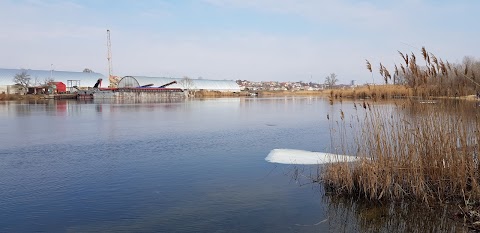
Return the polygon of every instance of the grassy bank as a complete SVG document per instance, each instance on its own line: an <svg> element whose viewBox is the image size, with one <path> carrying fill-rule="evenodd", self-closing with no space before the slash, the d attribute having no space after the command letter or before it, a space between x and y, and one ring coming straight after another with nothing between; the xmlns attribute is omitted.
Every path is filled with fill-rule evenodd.
<svg viewBox="0 0 480 233"><path fill-rule="evenodd" d="M404 98L414 95L413 89L407 87L403 85L364 85L366 86L354 87L356 88L339 89L325 90L325 93L328 93L329 97L336 98L336 99L340 98L359 99L381 99Z"/></svg>
<svg viewBox="0 0 480 233"><path fill-rule="evenodd" d="M251 93L257 93L257 96L262 97L288 96L310 96L327 95L326 92L318 91L258 91L254 92ZM196 97L200 98L211 97L231 97L246 96L250 96L250 92L243 91L238 93L236 92L228 92L210 91L206 91L202 90L204 91L198 91L194 92L193 96Z"/></svg>
<svg viewBox="0 0 480 233"><path fill-rule="evenodd" d="M327 165L320 179L328 191L338 194L359 197L380 202L385 201L414 200L430 205L453 203L457 203L463 206L463 216L467 216L480 201L480 164L478 160L480 133L480 116L476 109L467 107L457 101L452 101L439 104L421 104L416 101L407 100L388 106L362 102L354 104L355 112L352 116L346 118L342 111L339 119L332 119L332 129L335 147L343 153L349 153L361 158L360 162L354 163L338 163ZM480 221L480 214L470 216L473 221Z"/></svg>
<svg viewBox="0 0 480 233"><path fill-rule="evenodd" d="M304 91L298 90L300 91L258 91L258 96L263 97L286 96L315 96L326 95L326 92L322 91Z"/></svg>
<svg viewBox="0 0 480 233"><path fill-rule="evenodd" d="M248 96L248 93L244 92L239 92L241 93L235 92L229 92L211 91L202 90L200 91L196 91L192 93L193 96L198 98L223 97L233 97L244 96Z"/></svg>
<svg viewBox="0 0 480 233"><path fill-rule="evenodd" d="M9 94L0 94L0 101L21 100L34 100L43 99L46 97L43 95L27 95Z"/></svg>
<svg viewBox="0 0 480 233"><path fill-rule="evenodd" d="M402 98L415 97L424 99L439 98L449 98L470 99L475 99L475 92L464 92L467 94L464 96L456 95L453 93L446 93L445 95L441 95L432 89L425 87L419 87L415 90L411 88L404 85L396 85L390 84L388 85L367 85L353 88L325 90L324 92L328 97L336 99L371 99L378 100L397 99Z"/></svg>

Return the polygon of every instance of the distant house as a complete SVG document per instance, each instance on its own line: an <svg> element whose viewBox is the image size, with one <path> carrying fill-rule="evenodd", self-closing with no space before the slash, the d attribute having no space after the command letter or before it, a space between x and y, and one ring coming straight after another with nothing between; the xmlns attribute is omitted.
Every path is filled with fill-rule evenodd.
<svg viewBox="0 0 480 233"><path fill-rule="evenodd" d="M62 82L53 82L51 86L54 87L54 92L59 93L65 93L67 90L66 85Z"/></svg>
<svg viewBox="0 0 480 233"><path fill-rule="evenodd" d="M49 83L35 86L28 87L28 91L27 94L56 94L67 93L67 89L65 84L62 82L53 82Z"/></svg>
<svg viewBox="0 0 480 233"><path fill-rule="evenodd" d="M39 87L44 86L46 81L51 80L55 83L63 83L65 86L65 91L76 91L72 86L85 87L92 87L96 83L99 78L101 78L106 81L102 83L106 88L109 84L108 79L103 75L99 73L75 72L67 71L45 70L17 69L4 69L0 68L0 93L13 94L17 93L22 94L27 93L28 90L19 90L19 86L14 83L14 79L15 75L22 73L24 70L30 78L30 87ZM59 91L59 85L55 84L58 93ZM64 87L60 84L61 88Z"/></svg>

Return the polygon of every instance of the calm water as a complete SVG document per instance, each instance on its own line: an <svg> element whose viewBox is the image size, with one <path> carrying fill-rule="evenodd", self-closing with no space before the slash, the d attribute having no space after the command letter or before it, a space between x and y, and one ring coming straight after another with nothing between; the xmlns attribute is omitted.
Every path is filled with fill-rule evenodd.
<svg viewBox="0 0 480 233"><path fill-rule="evenodd" d="M172 103L131 103L52 101L32 103L0 102L0 232L210 232L346 232L369 231L400 232L410 229L451 232L463 230L437 213L423 212L412 217L412 206L403 207L399 210L385 207L378 208L324 195L321 185L310 185L294 179L297 170L290 165L279 165L265 162L264 158L272 149L283 148L316 151L328 151L330 141L329 126L326 115L354 108L346 104L329 105L328 101L314 97L283 97L279 98L245 98L196 100ZM316 166L300 166L301 174L316 173Z"/></svg>

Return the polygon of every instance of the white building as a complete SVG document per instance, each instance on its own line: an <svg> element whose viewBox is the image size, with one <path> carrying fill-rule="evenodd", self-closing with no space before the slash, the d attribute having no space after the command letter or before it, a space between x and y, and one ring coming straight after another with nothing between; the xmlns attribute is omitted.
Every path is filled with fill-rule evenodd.
<svg viewBox="0 0 480 233"><path fill-rule="evenodd" d="M22 72L26 72L26 73L30 79L30 86L37 86L43 84L47 80L52 80L56 82L63 82L67 87L67 91L74 91L72 86L85 87L92 87L96 83L98 79L102 78L102 87L108 87L110 81L103 75L98 73L76 72L65 71L47 70L16 69L4 69L0 68L0 93L11 94L23 94L26 90L19 90L19 86L14 84L14 77Z"/></svg>

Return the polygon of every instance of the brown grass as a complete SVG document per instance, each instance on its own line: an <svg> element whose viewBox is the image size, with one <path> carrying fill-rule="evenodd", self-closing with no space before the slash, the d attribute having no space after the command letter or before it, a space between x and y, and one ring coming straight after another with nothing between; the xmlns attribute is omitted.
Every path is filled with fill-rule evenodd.
<svg viewBox="0 0 480 233"><path fill-rule="evenodd" d="M480 198L480 177L478 157L478 140L480 140L480 119L476 112L467 112L461 107L456 104L445 104L429 105L411 101L406 101L391 108L383 106L376 106L372 104L355 104L356 114L351 118L352 122L346 122L345 118L338 120L343 122L334 125L344 128L333 130L341 133L340 137L353 136L354 145L350 147L343 139L343 151L354 151L355 155L361 158L360 162L354 163L341 163L331 164L327 166L321 178L326 188L336 193L365 197L370 200L393 200L414 199L427 203L436 202L443 203L454 200L461 200L466 203Z"/></svg>
<svg viewBox="0 0 480 233"><path fill-rule="evenodd" d="M195 91L193 95L194 95L194 97L202 98L211 97L230 97L241 96L245 96L248 94L241 92L243 93L229 92L211 91L202 90L200 91Z"/></svg>
<svg viewBox="0 0 480 233"><path fill-rule="evenodd" d="M325 92L330 98L341 99L339 98L356 99L371 99L378 100L395 99L413 97L417 97L426 99L447 97L448 98L465 98L469 96L474 96L476 95L461 92L468 95L464 96L460 96L458 93L451 90L447 90L444 92L439 91L436 87L432 86L425 86L414 88L403 85L397 85L389 84L387 85L369 85L361 86L353 88L337 89L326 90Z"/></svg>
<svg viewBox="0 0 480 233"><path fill-rule="evenodd" d="M367 85L353 88L339 89L334 89L329 91L329 96L336 99L341 98L366 99L381 99L404 98L413 96L413 91L412 89L402 85Z"/></svg>
<svg viewBox="0 0 480 233"><path fill-rule="evenodd" d="M27 100L42 99L46 97L43 95L28 95L10 94L0 94L0 101L20 100Z"/></svg>
<svg viewBox="0 0 480 233"><path fill-rule="evenodd" d="M325 92L323 91L310 91L301 90L297 91L258 91L258 96L301 96L306 96L321 95L325 95Z"/></svg>

